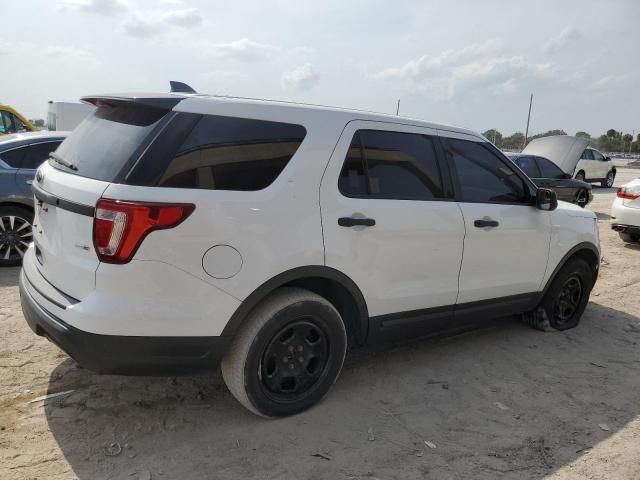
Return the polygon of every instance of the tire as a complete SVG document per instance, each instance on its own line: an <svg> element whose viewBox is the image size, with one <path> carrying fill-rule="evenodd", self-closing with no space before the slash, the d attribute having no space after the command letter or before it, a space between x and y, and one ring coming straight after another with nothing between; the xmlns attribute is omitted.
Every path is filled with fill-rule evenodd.
<svg viewBox="0 0 640 480"><path fill-rule="evenodd" d="M581 170L576 174L574 178L581 181L586 181L585 178L585 172Z"/></svg>
<svg viewBox="0 0 640 480"><path fill-rule="evenodd" d="M222 361L222 373L229 390L240 403L255 414L266 417L278 417L290 415L303 411L320 401L336 381L342 368L347 348L347 337L344 324L340 315L333 305L324 298L305 289L285 287L277 290L257 306L249 315Z"/></svg>
<svg viewBox="0 0 640 480"><path fill-rule="evenodd" d="M524 321L534 328L544 331L557 331L566 330L577 326L587 305L590 293L594 283L594 274L590 266L584 259L577 257L568 261L556 275L537 308L533 311L524 315ZM579 293L575 288L579 287Z"/></svg>
<svg viewBox="0 0 640 480"><path fill-rule="evenodd" d="M633 235L628 233L620 232L619 231L619 235L622 240L623 241L627 243L637 243L640 239L639 235Z"/></svg>
<svg viewBox="0 0 640 480"><path fill-rule="evenodd" d="M612 188L615 180L616 172L612 170L608 172L606 179L601 182L601 187L604 188Z"/></svg>
<svg viewBox="0 0 640 480"><path fill-rule="evenodd" d="M589 196L588 195L588 191L585 189L579 189L576 194L575 201L576 204L583 208L587 205Z"/></svg>
<svg viewBox="0 0 640 480"><path fill-rule="evenodd" d="M33 212L25 208L13 206L0 206L0 267L15 266L20 265L23 257L28 245L33 239L32 232Z"/></svg>

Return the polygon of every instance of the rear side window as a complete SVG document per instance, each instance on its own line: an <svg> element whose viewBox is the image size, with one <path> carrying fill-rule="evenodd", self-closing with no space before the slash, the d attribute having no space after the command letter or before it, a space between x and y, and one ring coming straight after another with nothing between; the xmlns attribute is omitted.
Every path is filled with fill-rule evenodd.
<svg viewBox="0 0 640 480"><path fill-rule="evenodd" d="M4 152L0 152L0 158L8 165L13 168L21 168L26 153L27 147L19 147Z"/></svg>
<svg viewBox="0 0 640 480"><path fill-rule="evenodd" d="M56 152L58 156L77 167L77 171L70 169L50 159L50 165L73 174L99 180L111 182L116 181L128 164L139 156L152 132L166 114L166 110L123 102L98 108L82 122L75 129L61 144Z"/></svg>
<svg viewBox="0 0 640 480"><path fill-rule="evenodd" d="M361 197L387 199L425 200L442 199L446 197L433 139L428 136L419 134L374 130L360 130L355 133L339 178L339 191L347 197Z"/></svg>
<svg viewBox="0 0 640 480"><path fill-rule="evenodd" d="M299 125L267 121L228 117L207 115L198 122L167 167L159 182L160 187L187 188L218 190L255 191L266 188L278 177L300 146L306 134L305 128Z"/></svg>
<svg viewBox="0 0 640 480"><path fill-rule="evenodd" d="M475 203L530 203L528 191L524 182L509 165L483 144L477 142L448 138L447 142L449 146L448 151L457 175L461 194L461 201Z"/></svg>
<svg viewBox="0 0 640 480"><path fill-rule="evenodd" d="M25 159L21 168L31 169L35 169L49 158L49 154L57 149L61 142L57 141L58 142L49 142L32 145L28 147Z"/></svg>

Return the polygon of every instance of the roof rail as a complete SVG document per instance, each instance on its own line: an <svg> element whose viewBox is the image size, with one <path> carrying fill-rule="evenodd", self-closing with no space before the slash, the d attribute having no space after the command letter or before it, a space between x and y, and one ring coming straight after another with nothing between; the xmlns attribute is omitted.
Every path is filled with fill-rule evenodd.
<svg viewBox="0 0 640 480"><path fill-rule="evenodd" d="M170 92L173 93L197 93L194 89L185 83L177 81L170 81Z"/></svg>

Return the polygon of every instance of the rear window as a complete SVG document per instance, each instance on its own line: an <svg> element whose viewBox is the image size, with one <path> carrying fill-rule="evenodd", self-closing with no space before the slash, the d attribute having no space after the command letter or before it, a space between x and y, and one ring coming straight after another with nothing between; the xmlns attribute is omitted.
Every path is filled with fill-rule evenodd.
<svg viewBox="0 0 640 480"><path fill-rule="evenodd" d="M306 135L306 129L299 125L267 121L208 115L200 119L171 160L159 181L159 185L164 187L221 190L254 191L266 188L278 177L295 153Z"/></svg>
<svg viewBox="0 0 640 480"><path fill-rule="evenodd" d="M78 170L71 169L50 159L50 164L67 172L94 179L111 182L115 181L131 160L135 160L146 144L146 139L166 114L167 110L123 103L98 108L95 112L86 118L57 149L56 154L65 161L74 165Z"/></svg>

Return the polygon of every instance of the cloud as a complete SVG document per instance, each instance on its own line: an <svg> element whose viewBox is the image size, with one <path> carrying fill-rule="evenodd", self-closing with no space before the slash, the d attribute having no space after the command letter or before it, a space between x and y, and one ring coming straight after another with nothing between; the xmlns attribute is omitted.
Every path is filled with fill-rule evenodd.
<svg viewBox="0 0 640 480"><path fill-rule="evenodd" d="M60 62L77 65L98 65L100 62L92 51L82 48L55 45L51 45L46 47L40 52L40 56L53 58L58 62Z"/></svg>
<svg viewBox="0 0 640 480"><path fill-rule="evenodd" d="M289 72L284 73L282 77L282 83L285 89L290 89L298 91L307 91L314 87L318 82L320 78L320 74L314 70L310 63L305 64L300 66Z"/></svg>
<svg viewBox="0 0 640 480"><path fill-rule="evenodd" d="M207 44L198 43L197 48L200 53L205 56L220 58L229 58L241 61L252 61L264 59L280 49L273 46L256 42L247 38L243 38L238 40L227 43Z"/></svg>
<svg viewBox="0 0 640 480"><path fill-rule="evenodd" d="M117 14L126 11L129 6L120 0L59 0L56 5L56 9L59 11L77 11L82 13L86 13L107 16Z"/></svg>
<svg viewBox="0 0 640 480"><path fill-rule="evenodd" d="M467 91L476 91L484 88L493 93L510 94L516 93L519 87L533 79L549 78L555 75L555 67L548 63L531 63L523 56L507 52L499 40L492 40L477 44L473 44L457 50L447 50L438 55L424 55L403 65L385 69L373 74L373 78L394 82L412 90L429 94L439 100L448 100L460 95Z"/></svg>
<svg viewBox="0 0 640 480"><path fill-rule="evenodd" d="M139 16L133 16L123 22L122 27L125 33L131 36L139 38L149 38L158 36L167 32L170 28L175 27L185 29L189 29L197 27L203 22L203 18L198 9L194 8L171 10L162 14L143 18Z"/></svg>
<svg viewBox="0 0 640 480"><path fill-rule="evenodd" d="M566 27L557 35L548 40L543 47L543 53L555 53L560 51L572 44L581 39L582 36L579 30L573 27Z"/></svg>

